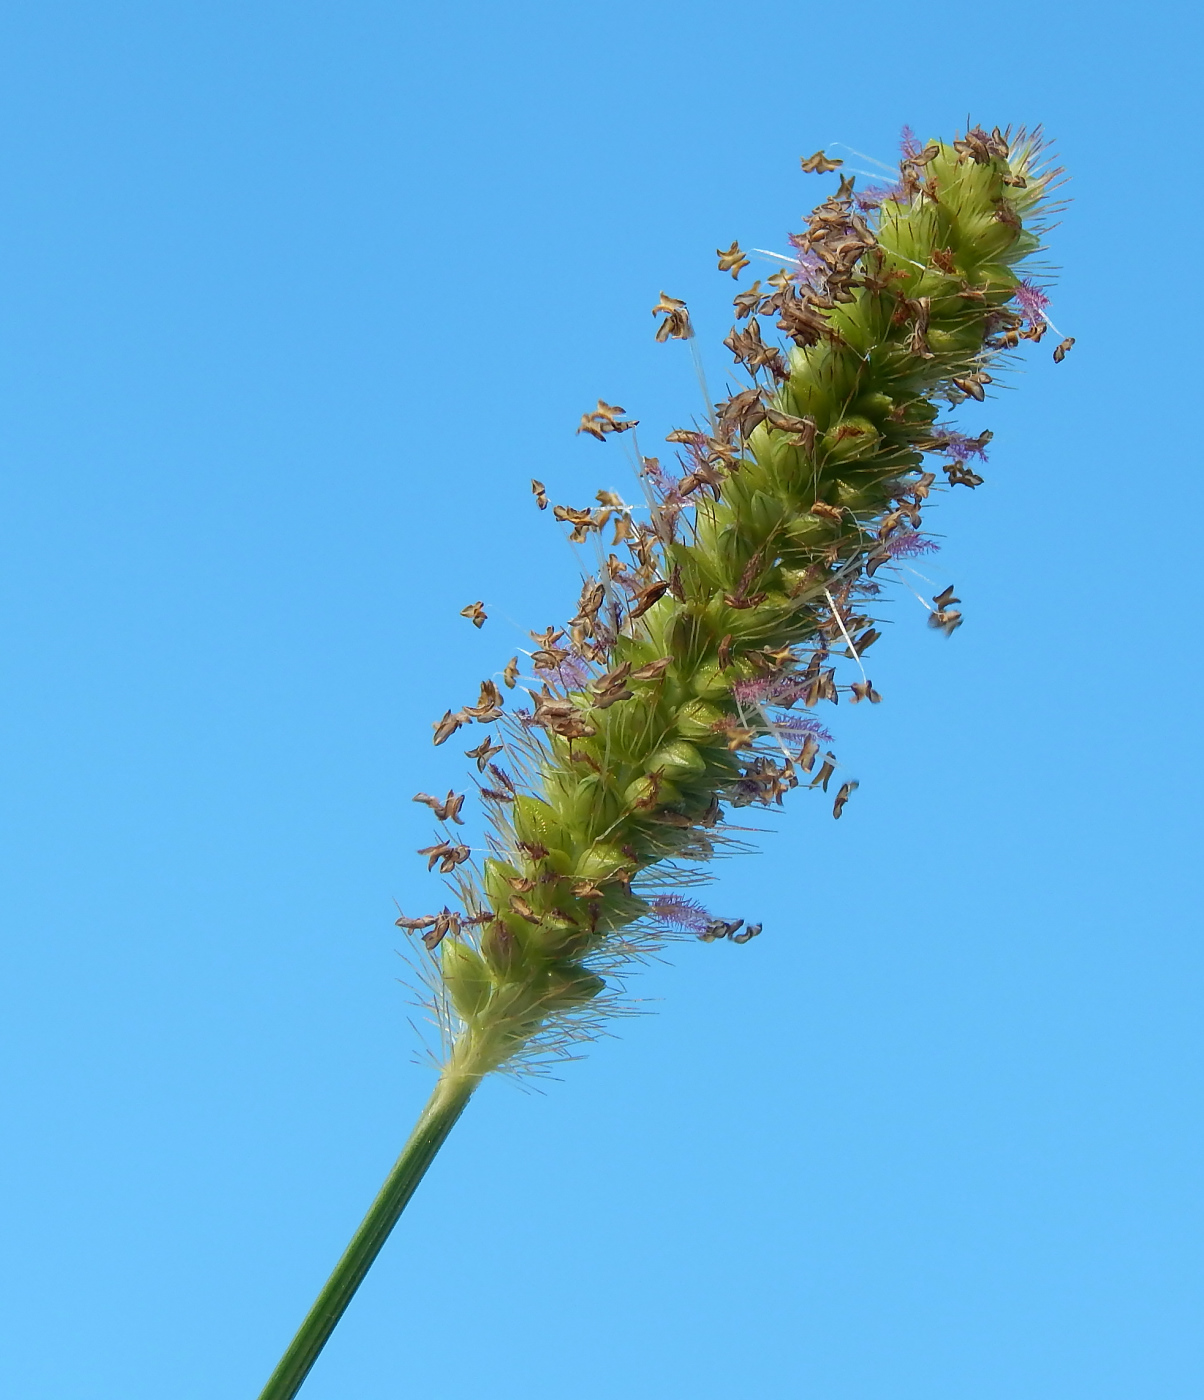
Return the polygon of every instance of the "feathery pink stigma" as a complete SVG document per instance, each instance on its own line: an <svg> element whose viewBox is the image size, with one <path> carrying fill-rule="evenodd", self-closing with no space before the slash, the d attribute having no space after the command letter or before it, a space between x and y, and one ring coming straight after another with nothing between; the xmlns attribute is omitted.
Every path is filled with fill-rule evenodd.
<svg viewBox="0 0 1204 1400"><path fill-rule="evenodd" d="M569 656L562 661L557 668L558 678L562 687L567 690L578 690L583 689L590 677L590 673L583 663L575 657Z"/></svg>
<svg viewBox="0 0 1204 1400"><path fill-rule="evenodd" d="M987 457L984 443L979 438L972 438L959 432L948 432L941 435L941 450L960 462L964 462L973 457L985 461Z"/></svg>
<svg viewBox="0 0 1204 1400"><path fill-rule="evenodd" d="M700 432L695 434L691 442L685 445L692 469L696 471L706 466L708 462L707 439L705 434Z"/></svg>
<svg viewBox="0 0 1204 1400"><path fill-rule="evenodd" d="M903 158L910 158L920 154L921 148L918 139L910 126L906 124L901 128L900 141L900 148Z"/></svg>
<svg viewBox="0 0 1204 1400"><path fill-rule="evenodd" d="M659 896L649 901L652 914L666 924L683 931L701 934L714 922L713 916L697 901L678 895L668 894Z"/></svg>
<svg viewBox="0 0 1204 1400"><path fill-rule="evenodd" d="M1044 313L1050 303L1049 298L1042 289L1038 287L1027 278L1019 282L1013 293L1013 299L1030 324L1046 320Z"/></svg>
<svg viewBox="0 0 1204 1400"><path fill-rule="evenodd" d="M825 288L826 267L818 255L804 245L805 235L791 233L786 236L797 253L797 266L793 276L796 282L822 294Z"/></svg>
<svg viewBox="0 0 1204 1400"><path fill-rule="evenodd" d="M753 705L767 702L772 696L774 689L774 681L767 678L757 678L748 680L738 681L732 685L732 694L739 703Z"/></svg>
<svg viewBox="0 0 1204 1400"><path fill-rule="evenodd" d="M762 677L733 683L732 693L737 702L743 705L768 705L788 707L801 698L810 684L801 674L788 673L770 677Z"/></svg>
<svg viewBox="0 0 1204 1400"><path fill-rule="evenodd" d="M670 505L684 504L685 500L678 489L681 478L674 475L661 467L658 458L643 458L643 473L651 482L663 501ZM702 439L703 435L698 433L698 438Z"/></svg>
<svg viewBox="0 0 1204 1400"><path fill-rule="evenodd" d="M789 707L801 698L809 688L809 684L801 674L792 673L776 677L772 686L772 703L785 707Z"/></svg>
<svg viewBox="0 0 1204 1400"><path fill-rule="evenodd" d="M935 541L914 531L903 531L891 538L886 544L886 551L893 558L912 558L939 551L940 545Z"/></svg>
<svg viewBox="0 0 1204 1400"><path fill-rule="evenodd" d="M887 200L894 200L901 203L905 200L905 193L900 182L889 186L881 185L870 185L854 193L854 201L861 212L865 213L877 208Z"/></svg>
<svg viewBox="0 0 1204 1400"><path fill-rule="evenodd" d="M789 715L774 720L774 728L784 735L801 738L810 735L823 742L832 743L835 737L818 720L802 715Z"/></svg>

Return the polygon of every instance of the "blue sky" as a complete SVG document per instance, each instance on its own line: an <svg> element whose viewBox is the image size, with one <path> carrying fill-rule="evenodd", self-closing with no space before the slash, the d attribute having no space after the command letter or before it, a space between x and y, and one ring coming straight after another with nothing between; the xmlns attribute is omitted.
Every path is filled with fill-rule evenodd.
<svg viewBox="0 0 1204 1400"><path fill-rule="evenodd" d="M1045 123L1074 182L1050 255L1063 269L1051 314L1078 344L1059 367L1042 350L965 424L995 430L986 486L945 499L930 521L946 539L931 578L956 583L968 623L946 643L903 596L872 659L882 706L840 707L838 751L862 783L840 824L801 793L756 856L723 866L711 904L765 921L752 945L682 946L632 988L647 1008L541 1094L491 1082L471 1107L307 1385L306 1400L788 1397L816 1400L1185 1400L1203 1391L1199 683L1199 11L1174 4L921 9L647 4L58 3L17 1L0 13L2 833L2 1393L27 1400L253 1397L383 1177L431 1083L415 1055L393 906L425 907L427 816L409 797L461 780L457 746L431 749L429 723L575 600L575 558L527 492L532 475L570 503L629 480L621 452L572 433L598 395L637 414L648 443L699 411L700 394L683 347L654 345L649 309L662 288L691 302L712 384L724 381L728 280L713 270L717 245L777 246L828 185L798 172L798 156L839 141L889 163L902 125L945 136L965 121ZM492 616L479 634L456 613L478 597Z"/></svg>

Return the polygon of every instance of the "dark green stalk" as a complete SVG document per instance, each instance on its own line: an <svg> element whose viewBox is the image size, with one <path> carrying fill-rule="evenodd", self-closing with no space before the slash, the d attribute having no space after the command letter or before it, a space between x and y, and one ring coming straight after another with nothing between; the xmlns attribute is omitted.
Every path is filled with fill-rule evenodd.
<svg viewBox="0 0 1204 1400"><path fill-rule="evenodd" d="M479 1080L479 1076L460 1074L442 1076L393 1168L353 1238L260 1395L259 1400L293 1400L314 1363L439 1150L464 1109Z"/></svg>

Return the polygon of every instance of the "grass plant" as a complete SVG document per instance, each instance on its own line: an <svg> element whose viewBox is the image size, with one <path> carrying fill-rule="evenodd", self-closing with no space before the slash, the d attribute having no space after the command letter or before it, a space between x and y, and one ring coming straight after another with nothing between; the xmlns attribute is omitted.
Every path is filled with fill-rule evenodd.
<svg viewBox="0 0 1204 1400"><path fill-rule="evenodd" d="M476 702L445 713L433 726L438 746L468 732L479 740L468 749L489 833L481 853L462 841L464 794L418 795L440 823L436 840L420 853L449 880L455 903L397 922L423 944L432 1003L446 1052L433 1095L375 1203L260 1398L291 1399L480 1080L499 1069L533 1070L574 1054L604 1018L622 1010L622 972L675 937L748 942L760 927L714 916L689 892L705 880L710 859L744 845L734 809L775 806L800 785L827 794L839 819L857 784L844 779L820 710L837 702L878 703L864 657L877 638L875 602L907 560L935 548L921 527L933 491L979 485L990 432L969 436L940 415L969 400L983 401L1010 353L1050 331L1038 257L1059 172L1048 165L1041 133L973 127L951 142L922 145L905 131L897 182L861 189L822 151L802 162L807 174L838 173L839 187L816 207L774 274L738 289L728 347L744 382L693 424L670 434L679 470L633 451L640 489L633 503L605 490L587 508L553 507L574 542L597 547L598 570L584 578L574 617L533 637L529 658L482 682ZM635 442L634 419L602 400L578 428L598 440ZM685 302L662 293L654 311L658 341L693 339ZM929 623L950 634L962 623L951 589L932 598ZM736 243L718 253L720 271L739 280L752 263ZM486 610L475 602L463 614L480 627ZM531 484L539 508L550 505L541 482ZM1072 346L1056 332L1055 361Z"/></svg>

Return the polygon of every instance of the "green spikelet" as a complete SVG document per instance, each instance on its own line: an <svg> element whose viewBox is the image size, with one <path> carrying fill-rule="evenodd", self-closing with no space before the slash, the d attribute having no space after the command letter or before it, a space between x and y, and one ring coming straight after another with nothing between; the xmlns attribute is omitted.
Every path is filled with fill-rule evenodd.
<svg viewBox="0 0 1204 1400"><path fill-rule="evenodd" d="M688 450L693 470L677 481L644 458L648 517L605 491L598 510L555 509L578 543L612 525L631 558L585 581L579 611L566 629L537 635L531 712L503 717L488 695L458 717L501 722L505 757L483 791L493 824L492 852L477 877L458 880L466 911L442 945L441 974L457 1017L455 1064L480 1074L563 1031L606 987L602 973L643 941L665 931L665 905L650 902L651 877L705 860L723 840L722 804L774 803L809 774L827 789L832 765L815 772L817 744L804 719L817 702L837 699L834 657L860 654L876 638L863 584L918 529L935 474L923 470L924 454L952 449L949 481L977 484L951 434L935 429L937 402L984 398L994 357L1023 336L1039 340L1045 322L1014 307L1020 264L1039 247L1039 216L1054 172L1039 169L1040 139L974 129L958 142L908 151L896 189L877 199L855 198L851 178L814 211L797 244L802 272L784 270L736 297L737 322L725 343L749 374L750 386L717 406L704 427L670 435ZM662 294L658 340L693 334L684 304ZM602 401L580 428L601 440L635 426ZM736 275L746 263L735 244L719 264ZM935 623L952 631L961 615L940 606ZM769 339L769 320L792 342L787 354ZM879 698L865 679L852 688L854 700ZM693 905L693 932L710 933ZM792 708L794 717L770 717L773 706ZM844 785L834 811L839 815L852 785Z"/></svg>

